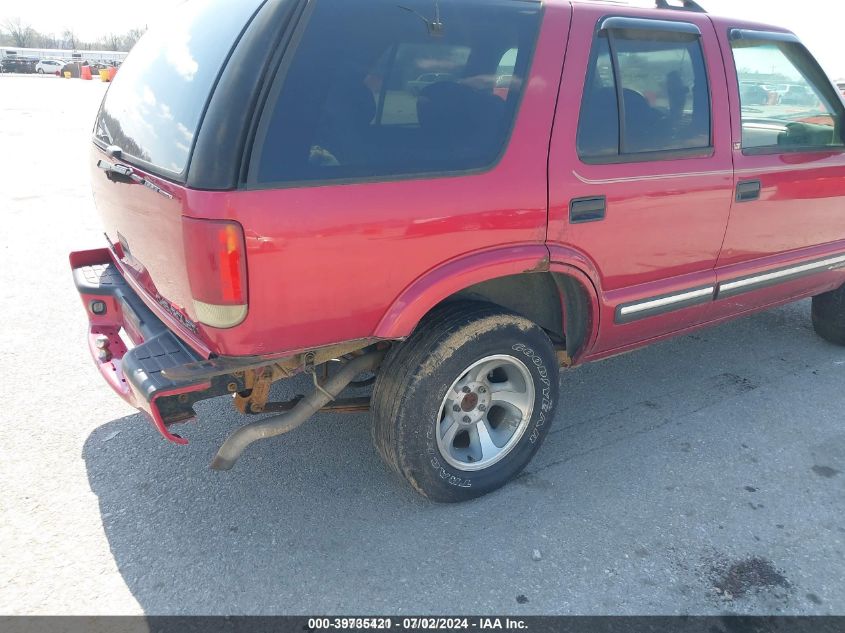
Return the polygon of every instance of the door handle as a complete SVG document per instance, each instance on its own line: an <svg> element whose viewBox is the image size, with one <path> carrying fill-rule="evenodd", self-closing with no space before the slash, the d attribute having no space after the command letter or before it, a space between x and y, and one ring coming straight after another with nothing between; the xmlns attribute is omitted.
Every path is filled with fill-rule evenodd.
<svg viewBox="0 0 845 633"><path fill-rule="evenodd" d="M604 196L596 197L573 199L570 203L570 223L585 223L599 221L605 219L606 209L606 199Z"/></svg>
<svg viewBox="0 0 845 633"><path fill-rule="evenodd" d="M736 191L736 202L746 202L756 200L760 198L761 190L761 182L758 180L750 180L738 183Z"/></svg>

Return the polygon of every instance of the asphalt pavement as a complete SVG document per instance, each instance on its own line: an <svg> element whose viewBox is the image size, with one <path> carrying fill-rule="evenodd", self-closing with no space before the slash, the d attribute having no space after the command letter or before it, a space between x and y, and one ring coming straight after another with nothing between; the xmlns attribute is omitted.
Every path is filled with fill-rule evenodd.
<svg viewBox="0 0 845 633"><path fill-rule="evenodd" d="M88 187L89 133L106 84L54 78L0 76L0 207L3 230L0 267L0 375L4 384L0 445L0 614L368 614L446 613L504 614L845 614L845 351L814 336L805 301L562 374L561 403L551 435L525 474L498 493L461 505L436 505L417 496L381 464L370 442L367 415L320 416L294 433L252 446L231 473L213 472L207 467L218 445L242 421L224 397L198 405L200 423L186 427L187 448L166 443L145 419L108 390L90 360L85 342L86 320L66 263L69 250L102 246L101 230ZM287 397L306 388L302 381L276 387L273 397Z"/></svg>

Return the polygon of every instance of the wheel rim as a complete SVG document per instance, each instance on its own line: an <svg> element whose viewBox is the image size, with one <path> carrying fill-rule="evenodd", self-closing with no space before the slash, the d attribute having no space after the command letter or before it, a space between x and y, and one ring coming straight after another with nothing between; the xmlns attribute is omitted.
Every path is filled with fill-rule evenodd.
<svg viewBox="0 0 845 633"><path fill-rule="evenodd" d="M437 418L436 438L439 451L444 460L453 467L465 471L476 471L488 468L502 459L518 444L530 422L534 407L535 393L534 384L527 366L520 359L507 355L494 355L481 359L462 372L447 391Z"/></svg>

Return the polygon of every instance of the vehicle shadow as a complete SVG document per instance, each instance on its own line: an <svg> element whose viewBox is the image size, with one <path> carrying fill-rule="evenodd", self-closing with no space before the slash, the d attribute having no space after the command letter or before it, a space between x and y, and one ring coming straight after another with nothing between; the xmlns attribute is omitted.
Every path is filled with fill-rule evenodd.
<svg viewBox="0 0 845 633"><path fill-rule="evenodd" d="M119 571L146 614L395 613L407 604L409 612L649 612L647 600L677 588L643 584L641 605L636 582L622 590L631 602L625 607L606 589L578 585L603 576L604 557L625 558L689 507L690 499L666 496L653 500L653 509L640 518L636 533L626 527L632 508L623 500L662 491L667 468L690 458L673 438L706 443L713 437L713 452L725 453L721 440L736 423L715 416L710 426L687 421L715 402L713 390L739 397L748 392L748 384L761 385L835 354L809 332L805 304L761 315L563 375L566 403L543 450L520 480L493 495L462 505L435 505L416 495L380 462L370 442L368 415L321 415L289 435L252 445L230 473L214 472L207 467L219 444L242 421L225 398L203 403L197 408L202 424L188 429L189 447L166 444L140 414L112 421L91 433L82 449L91 487L98 497L103 526ZM725 604L709 603L702 586L700 596L671 595L669 612L724 612ZM636 473L618 475L619 451L637 451L654 453L629 465ZM747 531L740 517L733 526L720 509L710 509L727 528L719 538ZM274 389L273 398L288 397L308 387L302 379ZM556 553L553 570L531 558L535 549ZM699 468L721 478L723 464L702 459ZM666 420L690 427L661 436L660 429ZM571 585L549 594L549 583ZM776 357L784 360L782 373L777 373ZM565 569L580 570L569 578Z"/></svg>

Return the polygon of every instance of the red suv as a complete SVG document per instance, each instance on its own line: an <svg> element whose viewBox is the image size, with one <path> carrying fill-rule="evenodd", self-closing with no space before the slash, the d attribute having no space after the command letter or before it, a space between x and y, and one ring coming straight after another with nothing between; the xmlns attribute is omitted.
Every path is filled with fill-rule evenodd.
<svg viewBox="0 0 845 633"><path fill-rule="evenodd" d="M185 445L176 426L194 417L194 403L228 393L243 414L271 414L233 432L211 464L228 470L251 442L292 430L320 410L372 412L373 441L384 460L428 498L446 501L469 499L501 486L526 466L547 433L560 399L558 370L616 355L671 336L806 297L813 297L813 325L826 340L845 345L845 109L836 88L793 34L783 29L710 16L692 2L639 9L609 2L503 0L213 0L181 4L164 28L144 36L109 89L96 120L91 161L94 195L106 227L107 247L70 255L74 278L90 321L89 344L103 377L123 398L148 413L164 438ZM313 392L289 402L268 402L270 384L304 372L312 376ZM349 397L349 389L375 383L370 398Z"/></svg>

